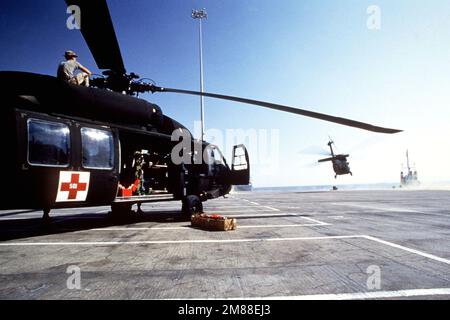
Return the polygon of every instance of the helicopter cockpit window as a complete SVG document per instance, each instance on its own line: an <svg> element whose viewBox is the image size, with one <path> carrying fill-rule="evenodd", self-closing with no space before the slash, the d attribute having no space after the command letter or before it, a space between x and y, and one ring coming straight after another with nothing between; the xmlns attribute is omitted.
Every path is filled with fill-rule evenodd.
<svg viewBox="0 0 450 320"><path fill-rule="evenodd" d="M112 169L114 165L114 146L112 133L109 131L90 128L81 128L82 148L82 164L84 168L93 169Z"/></svg>
<svg viewBox="0 0 450 320"><path fill-rule="evenodd" d="M28 162L33 165L66 167L69 163L70 133L70 129L66 124L33 119L29 119L27 123L28 133Z"/></svg>

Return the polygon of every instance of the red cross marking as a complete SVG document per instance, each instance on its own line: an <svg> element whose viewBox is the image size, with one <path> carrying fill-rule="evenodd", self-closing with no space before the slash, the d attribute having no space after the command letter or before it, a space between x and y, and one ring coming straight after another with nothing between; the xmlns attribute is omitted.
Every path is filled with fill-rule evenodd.
<svg viewBox="0 0 450 320"><path fill-rule="evenodd" d="M79 180L79 174L72 174L71 177L71 182L67 183L61 183L61 191L68 191L69 193L68 200L72 200L76 199L78 191L86 191L87 185L87 183L80 183Z"/></svg>

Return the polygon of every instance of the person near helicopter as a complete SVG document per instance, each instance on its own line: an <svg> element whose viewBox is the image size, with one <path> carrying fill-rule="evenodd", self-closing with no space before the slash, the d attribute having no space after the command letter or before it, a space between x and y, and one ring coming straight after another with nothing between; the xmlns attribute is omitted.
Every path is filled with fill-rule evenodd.
<svg viewBox="0 0 450 320"><path fill-rule="evenodd" d="M89 87L89 78L92 74L91 71L79 63L77 60L78 55L72 50L66 51L64 56L66 60L61 62L58 67L57 74L57 78L65 81L71 84L80 85L84 86ZM82 71L76 74L75 75L76 70Z"/></svg>

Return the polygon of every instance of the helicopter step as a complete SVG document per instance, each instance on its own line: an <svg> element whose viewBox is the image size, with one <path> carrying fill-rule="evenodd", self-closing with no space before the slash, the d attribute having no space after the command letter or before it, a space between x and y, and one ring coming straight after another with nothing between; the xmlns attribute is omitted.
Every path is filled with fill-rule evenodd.
<svg viewBox="0 0 450 320"><path fill-rule="evenodd" d="M114 203L135 203L137 202L142 203L149 202L164 201L168 201L175 200L175 198L173 194L161 194L157 195L149 195L141 196L121 197L117 197L114 201Z"/></svg>
<svg viewBox="0 0 450 320"><path fill-rule="evenodd" d="M156 202L171 201L176 200L173 194L160 194L158 195L132 196L128 197L118 197L113 201L111 205L111 209L110 213L113 218L131 218L128 214L133 213L132 208L133 205L137 203L138 209L135 213L142 214L143 212L141 208L142 203Z"/></svg>
<svg viewBox="0 0 450 320"><path fill-rule="evenodd" d="M137 204L138 208L137 213L144 213L141 209L142 203L156 202L171 201L177 200L173 194L167 194L163 195L153 195L141 196L123 197L119 197L115 199L111 206L111 212L112 216L117 217L124 217L124 214L131 213L133 204ZM190 216L194 214L203 212L203 206L202 201L199 196L193 195L188 195L183 198L182 202L182 206L181 210L183 214Z"/></svg>

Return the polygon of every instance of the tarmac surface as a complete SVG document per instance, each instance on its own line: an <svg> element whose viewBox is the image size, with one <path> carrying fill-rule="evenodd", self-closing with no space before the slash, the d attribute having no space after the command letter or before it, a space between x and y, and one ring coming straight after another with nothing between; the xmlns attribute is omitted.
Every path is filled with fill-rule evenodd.
<svg viewBox="0 0 450 320"><path fill-rule="evenodd" d="M144 215L134 214L119 222L108 217L109 207L55 210L51 212L52 221L46 224L40 219L42 211L0 211L0 299L295 299L450 299L450 191L407 191L393 190L389 191L352 191L297 193L237 193L205 203L205 212L214 213L237 218L238 230L230 232L212 232L191 228L189 221L181 216L179 201L143 205Z"/></svg>

